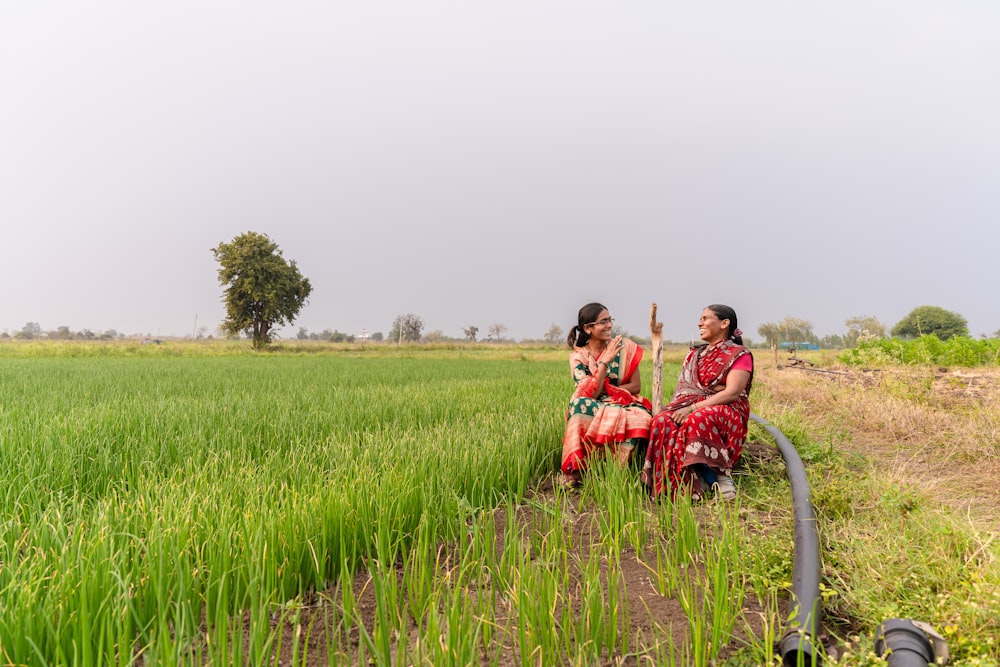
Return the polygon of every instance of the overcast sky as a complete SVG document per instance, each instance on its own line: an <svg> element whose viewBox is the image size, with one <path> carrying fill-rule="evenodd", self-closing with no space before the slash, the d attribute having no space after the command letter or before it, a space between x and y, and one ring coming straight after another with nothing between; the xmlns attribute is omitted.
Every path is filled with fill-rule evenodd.
<svg viewBox="0 0 1000 667"><path fill-rule="evenodd" d="M396 315L414 312L430 330L461 338L463 327L503 324L509 338L540 338L554 322L567 332L581 304L601 300L627 331L648 336L648 306L657 301L666 339L690 340L703 305L732 304L751 339L759 324L793 316L811 320L818 335L844 333L849 316L872 315L890 327L916 306L937 305L966 316L972 335L1000 330L1000 3L951 1L745 2L589 1L51 2L0 3L0 329L13 334L27 323L168 336L215 330L224 315L213 247L247 230L268 234L313 283L311 299L284 337L299 329L388 332Z"/></svg>

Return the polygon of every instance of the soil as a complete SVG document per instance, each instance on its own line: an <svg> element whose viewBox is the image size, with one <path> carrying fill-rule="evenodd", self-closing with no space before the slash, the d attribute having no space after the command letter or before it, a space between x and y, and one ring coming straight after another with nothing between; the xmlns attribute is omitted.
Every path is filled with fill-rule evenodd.
<svg viewBox="0 0 1000 667"><path fill-rule="evenodd" d="M336 628L341 589L335 586L310 595L304 600L298 623L285 622L277 612L271 619L272 629L281 626L280 658L269 664L318 666L353 662L358 654L361 637L356 627L338 639L340 645L350 651L350 655L340 655L330 662L326 628ZM678 600L658 594L648 568L642 561L656 563L655 553L650 550L640 556L633 551L622 555L617 575L628 600L631 636L649 637L665 628L669 629L675 646L685 645L689 633L687 617ZM602 549L596 523L597 508L585 502L579 494L570 494L574 509L572 525L573 539L569 562L582 563L595 556L594 551ZM521 527L548 520L540 508L552 505L556 494L567 493L557 488L554 474L526 494L527 502L518 507L516 520ZM356 573L352 582L361 621L370 635L376 622L376 599L371 577L366 571ZM748 592L744 605L744 615L750 627L736 627L736 636L722 652L723 658L743 645L749 631L753 637L763 632L764 609ZM500 667L514 667L522 664L516 636L498 635L497 640L505 646L498 663L495 653L481 655L483 664L496 664ZM747 442L745 458L759 462L780 465L780 458L771 446ZM653 665L653 659L639 654L605 656L604 665ZM494 511L495 543L502 550L507 517L503 508ZM495 616L501 626L511 611L498 595ZM408 646L415 646L418 629L411 617L408 621L411 638ZM573 615L578 617L582 606L580 596L572 596ZM396 564L400 595L404 589L402 563ZM709 522L711 513L708 507L695 508ZM608 560L602 557L602 576L607 577ZM249 616L243 618L243 628L250 628ZM250 646L245 635L243 648ZM447 556L455 563L454 553ZM760 522L766 522L768 517L760 517Z"/></svg>

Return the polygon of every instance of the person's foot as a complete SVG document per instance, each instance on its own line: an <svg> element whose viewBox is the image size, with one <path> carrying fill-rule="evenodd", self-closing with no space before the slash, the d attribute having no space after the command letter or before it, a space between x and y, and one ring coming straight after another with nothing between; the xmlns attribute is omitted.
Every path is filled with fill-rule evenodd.
<svg viewBox="0 0 1000 667"><path fill-rule="evenodd" d="M619 464L625 467L630 463L634 447L625 445L624 444L618 446L615 450L614 455Z"/></svg>
<svg viewBox="0 0 1000 667"><path fill-rule="evenodd" d="M692 503L699 503L708 498L709 489L698 476L693 476L690 482L690 494Z"/></svg>
<svg viewBox="0 0 1000 667"><path fill-rule="evenodd" d="M560 473L557 482L560 488L564 490L572 490L577 488L581 485L581 481L577 473L570 474Z"/></svg>
<svg viewBox="0 0 1000 667"><path fill-rule="evenodd" d="M644 467L640 473L640 481L647 489L651 490L653 486L653 472L651 467Z"/></svg>
<svg viewBox="0 0 1000 667"><path fill-rule="evenodd" d="M736 488L734 482L730 476L720 472L717 477L717 480L713 486L718 499L724 501L731 501L735 499L737 494Z"/></svg>

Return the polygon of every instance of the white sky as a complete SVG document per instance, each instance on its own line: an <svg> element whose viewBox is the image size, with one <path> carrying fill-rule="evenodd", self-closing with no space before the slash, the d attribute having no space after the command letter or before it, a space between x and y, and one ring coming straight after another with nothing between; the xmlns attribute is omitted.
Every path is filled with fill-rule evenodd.
<svg viewBox="0 0 1000 667"><path fill-rule="evenodd" d="M702 306L719 301L736 307L743 331L757 339L756 325L792 316L810 320L818 334L844 333L846 318L871 314L891 326L917 305L937 305L964 315L974 336L1000 330L1000 130L1000 2L983 1L711 2L640 1L366 2L31 2L0 3L0 331L16 332L25 325L186 336L205 325L212 332L224 316L212 247L250 229L270 236L313 283L313 296L285 337L299 330L388 331L396 314L416 313L430 330L461 338L463 327L505 324L509 338L539 338L554 323L568 331L581 304L601 300L626 330L646 336L649 303L658 302L667 339L689 340Z"/></svg>

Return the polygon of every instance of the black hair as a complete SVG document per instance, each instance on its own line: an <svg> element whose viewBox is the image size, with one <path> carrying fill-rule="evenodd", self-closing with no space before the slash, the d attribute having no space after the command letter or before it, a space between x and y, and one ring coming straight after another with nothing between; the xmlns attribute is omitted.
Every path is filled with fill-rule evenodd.
<svg viewBox="0 0 1000 667"><path fill-rule="evenodd" d="M721 320L729 320L729 326L727 334L727 338L729 338L739 345L743 345L742 336L734 336L733 334L738 328L738 322L735 310L731 306L720 304L713 304L705 307L710 310Z"/></svg>
<svg viewBox="0 0 1000 667"><path fill-rule="evenodd" d="M607 310L605 306L596 302L591 302L580 308L578 315L578 324L571 328L567 340L569 348L579 347L587 344L589 340L590 335L584 331L584 326L595 323L602 310Z"/></svg>

